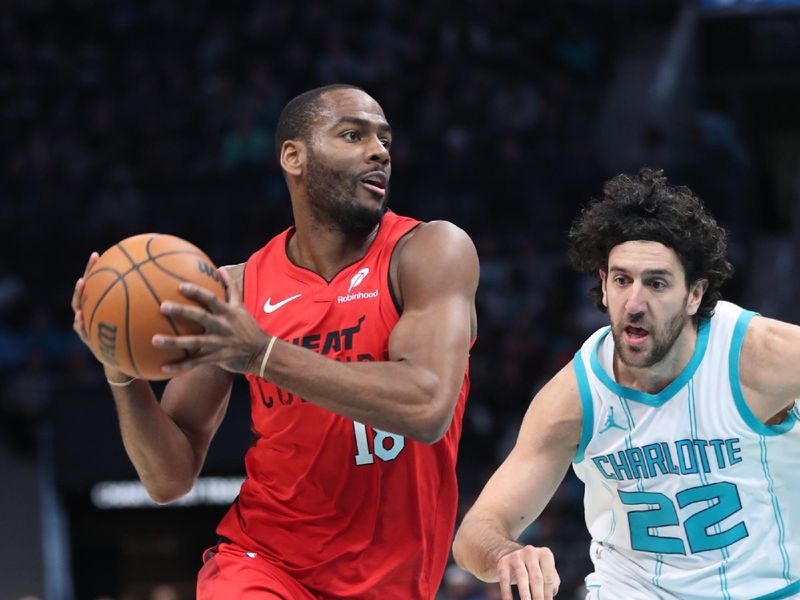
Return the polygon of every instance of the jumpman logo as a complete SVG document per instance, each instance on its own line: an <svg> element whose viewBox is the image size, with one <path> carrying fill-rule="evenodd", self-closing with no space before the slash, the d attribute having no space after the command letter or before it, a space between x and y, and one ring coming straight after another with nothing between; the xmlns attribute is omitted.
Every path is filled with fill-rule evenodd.
<svg viewBox="0 0 800 600"><path fill-rule="evenodd" d="M598 433L602 434L606 431L612 428L617 428L627 432L627 427L616 422L614 415L614 407L609 407L609 414L604 424Z"/></svg>

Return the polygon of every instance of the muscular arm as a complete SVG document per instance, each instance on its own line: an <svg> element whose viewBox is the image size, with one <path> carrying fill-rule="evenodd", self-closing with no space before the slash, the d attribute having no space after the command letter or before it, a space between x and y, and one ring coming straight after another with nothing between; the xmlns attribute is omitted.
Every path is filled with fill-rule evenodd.
<svg viewBox="0 0 800 600"><path fill-rule="evenodd" d="M178 499L190 490L202 467L209 445L225 414L232 384L232 375L214 365L203 365L183 375L174 378L167 384L160 403L147 380L135 380L125 387L110 386L117 410L124 447L148 493L156 502L165 503ZM76 286L72 304L75 315L74 328L83 341L87 340L78 302L85 278L80 278ZM111 367L105 366L106 377L113 382L121 382L128 377ZM232 277L241 277L243 265L226 268ZM97 260L97 254L93 253L86 270Z"/></svg>
<svg viewBox="0 0 800 600"><path fill-rule="evenodd" d="M515 541L525 528L540 515L562 480L577 450L581 432L581 409L576 380L571 362L559 372L534 398L523 421L515 446L507 458L490 479L472 508L465 516L455 538L453 549L455 559L458 564L484 581L498 581L498 561L504 556L524 547Z"/></svg>
<svg viewBox="0 0 800 600"><path fill-rule="evenodd" d="M772 418L785 412L800 395L800 327L772 319L757 316L752 319L745 333L739 364L743 395L750 409L759 420L766 422Z"/></svg>
<svg viewBox="0 0 800 600"><path fill-rule="evenodd" d="M149 495L159 503L171 502L188 493L202 468L209 445L224 416L230 394L233 375L213 365L204 365L171 380L167 385L159 404L149 383L139 379L124 387L111 387L116 405L124 447ZM106 373L109 379L119 378L119 373L107 368Z"/></svg>
<svg viewBox="0 0 800 600"><path fill-rule="evenodd" d="M449 427L465 373L470 343L476 331L474 297L478 281L478 260L474 245L465 233L450 223L434 222L417 227L395 250L398 291L403 300L403 313L390 335L387 361L343 363L290 343L276 340L268 359L264 376L281 388L333 412L378 428L429 443L438 441ZM241 275L237 278L226 277L230 297L223 303L209 293L192 286L182 288L183 294L205 305L207 310L182 304L166 303L161 309L168 314L194 320L206 328L206 334L194 336L156 336L155 344L182 348L195 353L193 357L168 367L180 371L200 364L213 363L231 371L259 375L261 364L272 338L261 329L241 303Z"/></svg>
<svg viewBox="0 0 800 600"><path fill-rule="evenodd" d="M397 277L404 310L389 339L389 360L384 362L340 363L303 348L284 342L277 342L269 358L267 376L275 384L311 402L342 415L378 428L430 443L440 439L449 426L465 372L471 340L475 333L474 298L478 280L478 259L472 242L464 232L449 223L435 222L418 228L399 251Z"/></svg>

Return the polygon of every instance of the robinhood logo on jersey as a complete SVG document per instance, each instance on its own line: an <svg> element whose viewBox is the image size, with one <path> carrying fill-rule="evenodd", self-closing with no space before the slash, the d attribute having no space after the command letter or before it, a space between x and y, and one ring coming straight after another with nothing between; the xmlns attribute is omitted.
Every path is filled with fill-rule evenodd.
<svg viewBox="0 0 800 600"><path fill-rule="evenodd" d="M359 270L351 279L347 294L342 296L338 296L337 299L338 303L345 303L358 300L377 298L380 290L376 289L369 291L359 291L353 292L354 288L358 287L366 278L370 271L368 267L366 267Z"/></svg>

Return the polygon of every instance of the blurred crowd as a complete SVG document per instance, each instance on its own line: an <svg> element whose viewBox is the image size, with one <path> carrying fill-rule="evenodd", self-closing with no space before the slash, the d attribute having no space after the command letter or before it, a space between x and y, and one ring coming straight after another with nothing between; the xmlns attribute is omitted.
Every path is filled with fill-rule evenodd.
<svg viewBox="0 0 800 600"><path fill-rule="evenodd" d="M611 77L616 53L630 31L654 26L673 13L678 2L624 3L494 0L402 2L398 0L255 0L226 2L163 0L8 0L0 5L0 149L0 430L19 453L35 453L35 428L53 406L107 393L100 369L72 332L69 297L90 253L135 233L155 231L183 236L204 249L218 265L241 262L292 220L287 191L274 157L272 137L280 109L293 95L319 85L342 81L362 86L381 103L394 130L391 206L398 212L425 220L445 217L468 230L481 256L481 285L478 293L479 337L472 356L472 385L461 447L459 474L465 510L514 441L518 424L537 387L570 359L587 332L603 322L586 300L587 282L572 274L563 256L569 222L609 176L592 147L593 124ZM566 590L577 589L589 565L580 484L570 475L543 517L524 536L533 543L554 548ZM452 566L446 577L442 600L488 600L494 593ZM643 140L643 148L657 148L661 133L653 128Z"/></svg>

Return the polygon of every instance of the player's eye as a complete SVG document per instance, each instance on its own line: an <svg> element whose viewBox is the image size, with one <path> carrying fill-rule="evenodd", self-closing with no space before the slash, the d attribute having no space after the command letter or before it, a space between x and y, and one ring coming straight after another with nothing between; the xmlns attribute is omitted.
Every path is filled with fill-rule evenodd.
<svg viewBox="0 0 800 600"><path fill-rule="evenodd" d="M360 140L360 136L358 132L351 130L344 132L342 136L345 139L350 142L354 142Z"/></svg>
<svg viewBox="0 0 800 600"><path fill-rule="evenodd" d="M391 146L391 140L387 138L381 138L380 141L383 146L388 150Z"/></svg>
<svg viewBox="0 0 800 600"><path fill-rule="evenodd" d="M653 289L658 290L662 290L666 288L667 286L666 282L665 282L661 280L655 280L650 283L650 284Z"/></svg>

